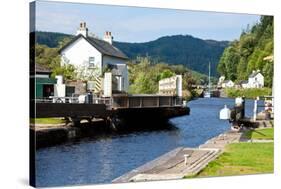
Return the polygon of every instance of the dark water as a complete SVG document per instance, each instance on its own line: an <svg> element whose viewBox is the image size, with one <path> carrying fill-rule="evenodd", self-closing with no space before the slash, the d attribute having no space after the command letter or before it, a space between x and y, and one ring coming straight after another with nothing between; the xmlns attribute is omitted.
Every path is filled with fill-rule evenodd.
<svg viewBox="0 0 281 189"><path fill-rule="evenodd" d="M37 185L42 187L47 186L73 185L101 183L108 183L115 178L179 146L195 147L203 143L209 139L217 135L226 131L230 128L228 121L219 120L219 111L226 103L230 108L234 103L234 99L226 99L212 98L210 99L200 99L192 101L187 105L191 108L191 115L171 119L170 122L173 126L169 129L158 131L137 132L128 134L104 136L92 138L87 138L57 146L45 148L37 150L36 157L36 175ZM246 115L252 115L253 105L253 101L246 100Z"/></svg>

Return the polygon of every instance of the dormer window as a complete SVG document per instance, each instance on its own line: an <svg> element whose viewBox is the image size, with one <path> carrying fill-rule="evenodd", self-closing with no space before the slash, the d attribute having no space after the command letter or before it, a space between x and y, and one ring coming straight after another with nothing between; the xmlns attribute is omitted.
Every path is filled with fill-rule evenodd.
<svg viewBox="0 0 281 189"><path fill-rule="evenodd" d="M91 68L95 67L95 57L89 57L89 67Z"/></svg>

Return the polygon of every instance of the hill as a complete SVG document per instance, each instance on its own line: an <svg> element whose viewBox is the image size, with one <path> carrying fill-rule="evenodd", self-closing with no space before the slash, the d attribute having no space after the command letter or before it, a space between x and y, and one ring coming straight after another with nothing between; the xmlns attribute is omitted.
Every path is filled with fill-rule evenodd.
<svg viewBox="0 0 281 189"><path fill-rule="evenodd" d="M58 46L60 41L64 39L65 38L72 38L73 36L74 35L64 34L65 33L50 32L36 31L36 42L39 44L45 45L51 48L59 47Z"/></svg>
<svg viewBox="0 0 281 189"><path fill-rule="evenodd" d="M142 43L132 43L116 42L115 46L121 49L125 54L131 58L135 58L138 56L148 56L160 62L165 62L171 64L180 64L184 65L193 70L204 74L208 74L208 66L209 61L211 62L212 76L216 75L216 68L220 58L225 48L228 44L228 42L222 41L222 42L211 40L204 40L187 35L176 35L172 36L165 36L153 41Z"/></svg>
<svg viewBox="0 0 281 189"><path fill-rule="evenodd" d="M173 36L168 36L162 37L152 41L141 43L115 42L114 41L114 45L124 52L130 59L135 59L139 56L143 57L148 56L157 62L164 62L170 64L179 64L187 66L190 69L204 74L208 74L208 66L209 60L211 63L211 72L213 76L217 76L217 72L216 69L220 58L224 50L229 42L225 41L205 40L193 37L189 35L175 35ZM36 32L36 37L37 43L46 45L50 47L54 47L58 46L59 41L66 37L69 38L74 37L71 35L59 33L45 32Z"/></svg>

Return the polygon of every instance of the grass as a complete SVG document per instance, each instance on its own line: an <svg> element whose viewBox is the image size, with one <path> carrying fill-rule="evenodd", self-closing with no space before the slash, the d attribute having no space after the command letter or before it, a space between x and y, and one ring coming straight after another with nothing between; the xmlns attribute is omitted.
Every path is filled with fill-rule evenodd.
<svg viewBox="0 0 281 189"><path fill-rule="evenodd" d="M264 129L258 129L252 130L245 132L245 136L250 139L258 139L269 140L273 140L274 138L274 128L266 128Z"/></svg>
<svg viewBox="0 0 281 189"><path fill-rule="evenodd" d="M65 123L65 120L61 118L37 118L33 119L34 118L30 119L31 124L32 123L39 124L56 124Z"/></svg>
<svg viewBox="0 0 281 189"><path fill-rule="evenodd" d="M272 94L272 89L270 88L258 88L240 89L231 88L227 88L226 87L225 92L227 96L228 97L233 98L240 97L244 96L249 99L253 99L257 97L257 96L261 96L270 95Z"/></svg>
<svg viewBox="0 0 281 189"><path fill-rule="evenodd" d="M273 157L274 147L273 143L234 143L228 145L225 152L215 160L209 163L206 168L205 168L199 173L192 177L220 176L243 175L247 174L268 173L273 173ZM190 178L189 176L184 178Z"/></svg>

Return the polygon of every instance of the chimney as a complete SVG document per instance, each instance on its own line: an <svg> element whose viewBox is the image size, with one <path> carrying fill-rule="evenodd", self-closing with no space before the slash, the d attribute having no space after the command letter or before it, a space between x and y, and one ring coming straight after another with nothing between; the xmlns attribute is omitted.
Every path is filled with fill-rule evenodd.
<svg viewBox="0 0 281 189"><path fill-rule="evenodd" d="M103 40L107 42L112 45L113 41L113 36L112 38L111 32L107 31L106 31L104 35L104 36Z"/></svg>
<svg viewBox="0 0 281 189"><path fill-rule="evenodd" d="M86 37L88 36L88 28L86 26L86 22L82 22L81 21L80 26L77 31L76 35L82 34L85 38Z"/></svg>

